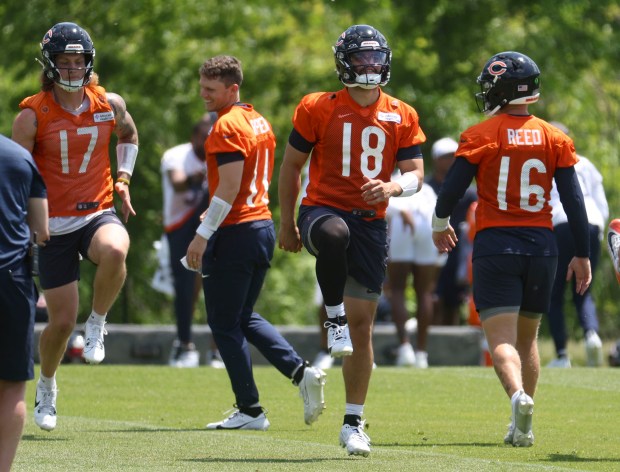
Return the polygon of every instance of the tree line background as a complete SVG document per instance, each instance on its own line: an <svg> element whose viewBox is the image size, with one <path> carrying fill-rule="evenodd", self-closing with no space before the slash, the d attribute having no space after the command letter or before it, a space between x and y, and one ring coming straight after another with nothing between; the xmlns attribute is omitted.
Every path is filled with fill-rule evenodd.
<svg viewBox="0 0 620 472"><path fill-rule="evenodd" d="M416 107L428 140L422 149L428 157L433 141L446 135L457 139L462 130L482 120L472 96L478 89L475 80L486 60L497 51L516 50L534 58L541 70L541 99L530 111L544 119L562 121L569 127L579 153L589 157L602 173L612 216L620 216L620 194L618 181L620 77L617 66L620 49L620 6L616 0L543 0L527 2L504 0L265 0L113 0L104 2L44 0L7 0L0 5L2 55L0 59L0 132L8 136L21 99L39 91L39 42L51 25L63 21L75 21L89 32L96 48L95 68L105 89L123 95L140 133L140 151L131 189L133 206L139 214L127 224L132 239L126 286L110 314L111 322L173 322L171 300L149 287L157 263L152 246L162 233L160 159L166 148L189 140L191 126L206 111L198 93L198 69L204 60L218 54L236 55L244 65L245 78L240 99L252 103L271 122L278 139L275 173L271 193L273 215L278 224L277 175L295 106L303 95L314 91L339 89L331 47L341 32L352 24L366 23L375 26L387 37L393 52L391 81L384 90ZM275 323L315 323L313 259L305 253L293 255L277 251L257 309ZM598 302L603 335L616 335L620 329L620 312L616 302L619 290L604 246L593 290ZM90 310L91 265L82 265L84 283L80 284L82 318ZM576 326L574 311L569 307L569 322ZM204 321L204 309L200 307L200 319ZM115 164L113 143L110 156Z"/></svg>

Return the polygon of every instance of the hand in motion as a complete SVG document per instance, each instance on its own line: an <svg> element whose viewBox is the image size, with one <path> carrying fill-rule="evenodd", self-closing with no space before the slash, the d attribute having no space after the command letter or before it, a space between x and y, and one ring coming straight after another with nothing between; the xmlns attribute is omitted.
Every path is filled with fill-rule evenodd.
<svg viewBox="0 0 620 472"><path fill-rule="evenodd" d="M433 241L435 245L439 252L444 253L450 252L456 245L458 239L454 230L452 226L449 225L448 228L443 231L439 232L433 231L432 235Z"/></svg>
<svg viewBox="0 0 620 472"><path fill-rule="evenodd" d="M294 224L289 226L281 225L278 236L279 242L278 247L288 252L300 252L302 248L302 244L300 235L298 227Z"/></svg>
<svg viewBox="0 0 620 472"><path fill-rule="evenodd" d="M122 182L116 182L114 187L117 193L120 197L122 201L121 211L123 218L123 222L127 223L130 215L132 216L136 216L136 213L133 208L131 204L131 200L128 185Z"/></svg>
<svg viewBox="0 0 620 472"><path fill-rule="evenodd" d="M402 190L399 185L392 182L386 182L376 179L369 179L368 177L364 176L365 183L361 188L363 200L370 205L376 205L382 202L388 201L390 197L400 194L401 190Z"/></svg>
<svg viewBox="0 0 620 472"><path fill-rule="evenodd" d="M188 247L186 257L187 263L190 268L197 271L200 271L202 267L202 258L206 249L208 241L202 237L200 235L196 234Z"/></svg>
<svg viewBox="0 0 620 472"><path fill-rule="evenodd" d="M590 262L589 258L585 257L574 257L569 264L566 279L568 282L575 275L575 290L579 295L583 295L586 292L590 285L592 278Z"/></svg>

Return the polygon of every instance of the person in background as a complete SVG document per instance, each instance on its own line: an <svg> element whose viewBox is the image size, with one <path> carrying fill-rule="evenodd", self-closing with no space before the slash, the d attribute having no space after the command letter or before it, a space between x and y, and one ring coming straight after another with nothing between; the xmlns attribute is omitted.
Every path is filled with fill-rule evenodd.
<svg viewBox="0 0 620 472"><path fill-rule="evenodd" d="M89 34L76 23L63 22L55 25L43 36L41 47L43 71L41 92L20 102L21 111L14 121L12 138L32 154L47 187L48 195L51 239L40 251L40 285L44 292L48 308L49 322L41 334L39 345L41 369L36 391L34 417L36 425L47 431L55 430L57 419L56 403L57 393L56 373L77 320L79 301L78 285L80 258L89 259L96 267L93 284L92 310L85 324L84 360L93 365L102 362L105 356L104 339L106 318L124 283L126 276L126 260L130 243L129 235L114 208L114 190L122 200L121 215L125 224L135 212L131 203L129 188L138 152L138 136L137 129L122 97L98 86L98 76L93 72L95 49ZM113 133L117 136L116 157L116 183L113 179L109 153Z"/></svg>
<svg viewBox="0 0 620 472"><path fill-rule="evenodd" d="M217 118L217 113L209 113L193 126L190 142L175 146L164 153L161 162L163 201L163 216L164 232L168 241L169 259L174 288L174 311L177 329L177 338L174 342L170 354L169 365L176 367L199 367L199 354L192 340L192 325L195 306L201 286L201 279L199 275L184 268L180 260L184 256L200 222L200 216L208 206L208 190L206 178L205 150L204 145L213 124ZM219 368L224 367L214 342L212 342L211 349L207 354L207 364Z"/></svg>
<svg viewBox="0 0 620 472"><path fill-rule="evenodd" d="M440 269L436 282L434 316L432 324L437 325L461 325L461 308L468 301L470 289L466 276L466 262L471 254L471 248L458 244L448 255L447 259ZM432 171L425 181L438 195L440 191L447 174L454 161L458 143L450 137L442 137L433 143L431 150L432 164ZM462 238L468 208L477 198L475 187L470 185L456 206L451 217L451 223L457 232L457 237Z"/></svg>
<svg viewBox="0 0 620 472"><path fill-rule="evenodd" d="M620 284L620 219L613 219L609 224L607 231L607 246L613 265L613 266L618 283Z"/></svg>
<svg viewBox="0 0 620 472"><path fill-rule="evenodd" d="M555 185L551 193L552 218L558 250L558 265L552 293L550 309L548 313L549 328L554 342L556 357L547 365L551 367L570 368L571 363L567 350L567 334L564 307L566 280L564 275L575 252L575 248L568 220ZM608 205L603 184L603 177L590 160L579 154L579 162L574 166L583 195L588 219L590 236L590 259L593 277L593 282L601 251L601 243L609 213ZM583 295L573 291L572 298L584 335L587 366L603 366L603 353L602 342L598 334L599 326L596 306L590 286ZM569 135L569 130L564 124L557 122L550 122L565 134Z"/></svg>
<svg viewBox="0 0 620 472"><path fill-rule="evenodd" d="M448 257L444 254L439 254L432 241L431 219L437 196L431 186L425 183L419 192L409 197L390 199L387 211L388 227L390 238L386 279L389 283L389 290L384 290L391 306L392 318L397 331L398 345L396 353L396 365L400 367L414 366L420 368L428 368L428 330L433 320L434 302L434 294L438 273ZM406 306L406 290L410 274L415 294L417 327L416 332L416 352L411 344L406 326L409 316Z"/></svg>
<svg viewBox="0 0 620 472"><path fill-rule="evenodd" d="M269 186L272 177L276 139L269 122L249 104L240 101L240 89L243 79L241 63L233 56L216 56L206 61L200 68L200 94L208 111L218 113L218 118L205 144L206 159L211 202L187 250L186 261L189 269L201 271L208 323L225 364L236 400L234 412L224 420L207 424L207 429L239 429L266 430L270 425L260 401L254 377L249 347L250 342L264 355L266 359L297 386L304 405L304 421L308 424L315 422L325 407L324 395L325 373L304 361L273 325L253 310L260 292L275 248L275 230L269 207Z"/></svg>
<svg viewBox="0 0 620 472"><path fill-rule="evenodd" d="M475 176L477 183L478 202L475 212L476 235L473 244L473 295L498 378L511 403L511 421L504 443L519 447L528 447L534 444L532 425L534 398L540 370L537 335L541 318L549 309L558 256L557 246L553 233L550 199L553 179L556 184L569 221L575 243L575 254L568 266L566 278L576 277L575 291L583 295L591 283L588 221L575 167L578 159L572 140L552 125L530 114L528 106L538 100L540 93L540 70L532 59L520 52L508 51L493 55L485 64L477 80L481 90L476 96L479 107L490 118L464 131L461 135L456 157L439 194L433 218L433 240L439 251L451 251L459 241L448 218Z"/></svg>
<svg viewBox="0 0 620 472"><path fill-rule="evenodd" d="M37 271L38 260L35 251L29 261L28 253L33 242L42 247L49 238L47 193L44 183L30 154L22 147L0 134L0 234L0 321L0 472L9 472L18 448L26 418L26 406L25 402L26 382L34 378L33 343L37 296L33 277Z"/></svg>
<svg viewBox="0 0 620 472"><path fill-rule="evenodd" d="M346 394L345 413L338 441L350 454L368 456L370 452L370 439L364 431L363 412L373 366L372 326L384 278L387 258L387 227L385 215L390 197L411 195L417 192L423 179L423 162L420 146L425 140L416 112L411 106L384 93L381 88L389 82L392 52L383 34L370 25L353 25L342 33L333 47L337 73L344 87L337 92L319 92L304 96L294 112L293 125L280 169L279 186L281 225L279 232L279 248L291 252L300 252L303 245L316 259L316 274L328 316L328 348L333 357L343 357L343 372ZM303 168L310 156L309 181L296 222L295 215ZM394 182L389 178L397 166L402 174Z"/></svg>

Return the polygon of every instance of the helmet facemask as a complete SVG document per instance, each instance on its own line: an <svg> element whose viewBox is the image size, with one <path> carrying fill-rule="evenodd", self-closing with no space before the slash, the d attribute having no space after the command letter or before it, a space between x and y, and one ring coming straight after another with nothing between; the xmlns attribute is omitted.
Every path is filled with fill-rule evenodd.
<svg viewBox="0 0 620 472"><path fill-rule="evenodd" d="M366 89L373 89L387 84L390 77L391 51L385 38L380 32L370 25L354 25L343 32L333 47L337 73L341 82L348 87L360 87Z"/></svg>
<svg viewBox="0 0 620 472"><path fill-rule="evenodd" d="M89 83L92 75L93 67L93 54L84 54L85 64L84 68L61 68L56 63L58 54L48 56L47 52L44 52L44 71L48 78L52 79L59 87L68 92L74 92L78 91ZM62 71L68 71L64 74L68 75L68 79L63 79Z"/></svg>
<svg viewBox="0 0 620 472"><path fill-rule="evenodd" d="M64 90L70 92L78 91L89 83L93 72L95 49L88 33L75 23L64 22L55 25L44 35L41 46L42 61L39 61L43 67L44 75ZM84 66L79 68L69 68L59 67L58 58L60 54L79 54L84 56ZM61 71L65 71L69 78L63 78Z"/></svg>
<svg viewBox="0 0 620 472"><path fill-rule="evenodd" d="M342 64L344 71L341 78L345 86L352 87L360 87L366 89L373 89L379 86L385 85L389 79L389 58L391 53L383 49L357 49L356 51L345 53L336 53L336 60Z"/></svg>

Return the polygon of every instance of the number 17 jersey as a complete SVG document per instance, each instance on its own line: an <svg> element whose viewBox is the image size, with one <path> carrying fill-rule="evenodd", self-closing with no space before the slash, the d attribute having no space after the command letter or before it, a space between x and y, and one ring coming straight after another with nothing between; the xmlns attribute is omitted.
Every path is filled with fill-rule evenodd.
<svg viewBox="0 0 620 472"><path fill-rule="evenodd" d="M377 218L384 218L388 202L377 205L370 205L363 201L361 188L365 182L363 176L389 182L398 161L421 157L419 146L427 139L419 125L419 118L414 108L380 91L378 101L364 108L352 99L346 88L336 92L321 92L306 95L297 107L293 119L293 125L296 131L313 146L309 169L309 178L306 194L302 201L302 205L327 206L349 211L354 209L374 210Z"/></svg>

